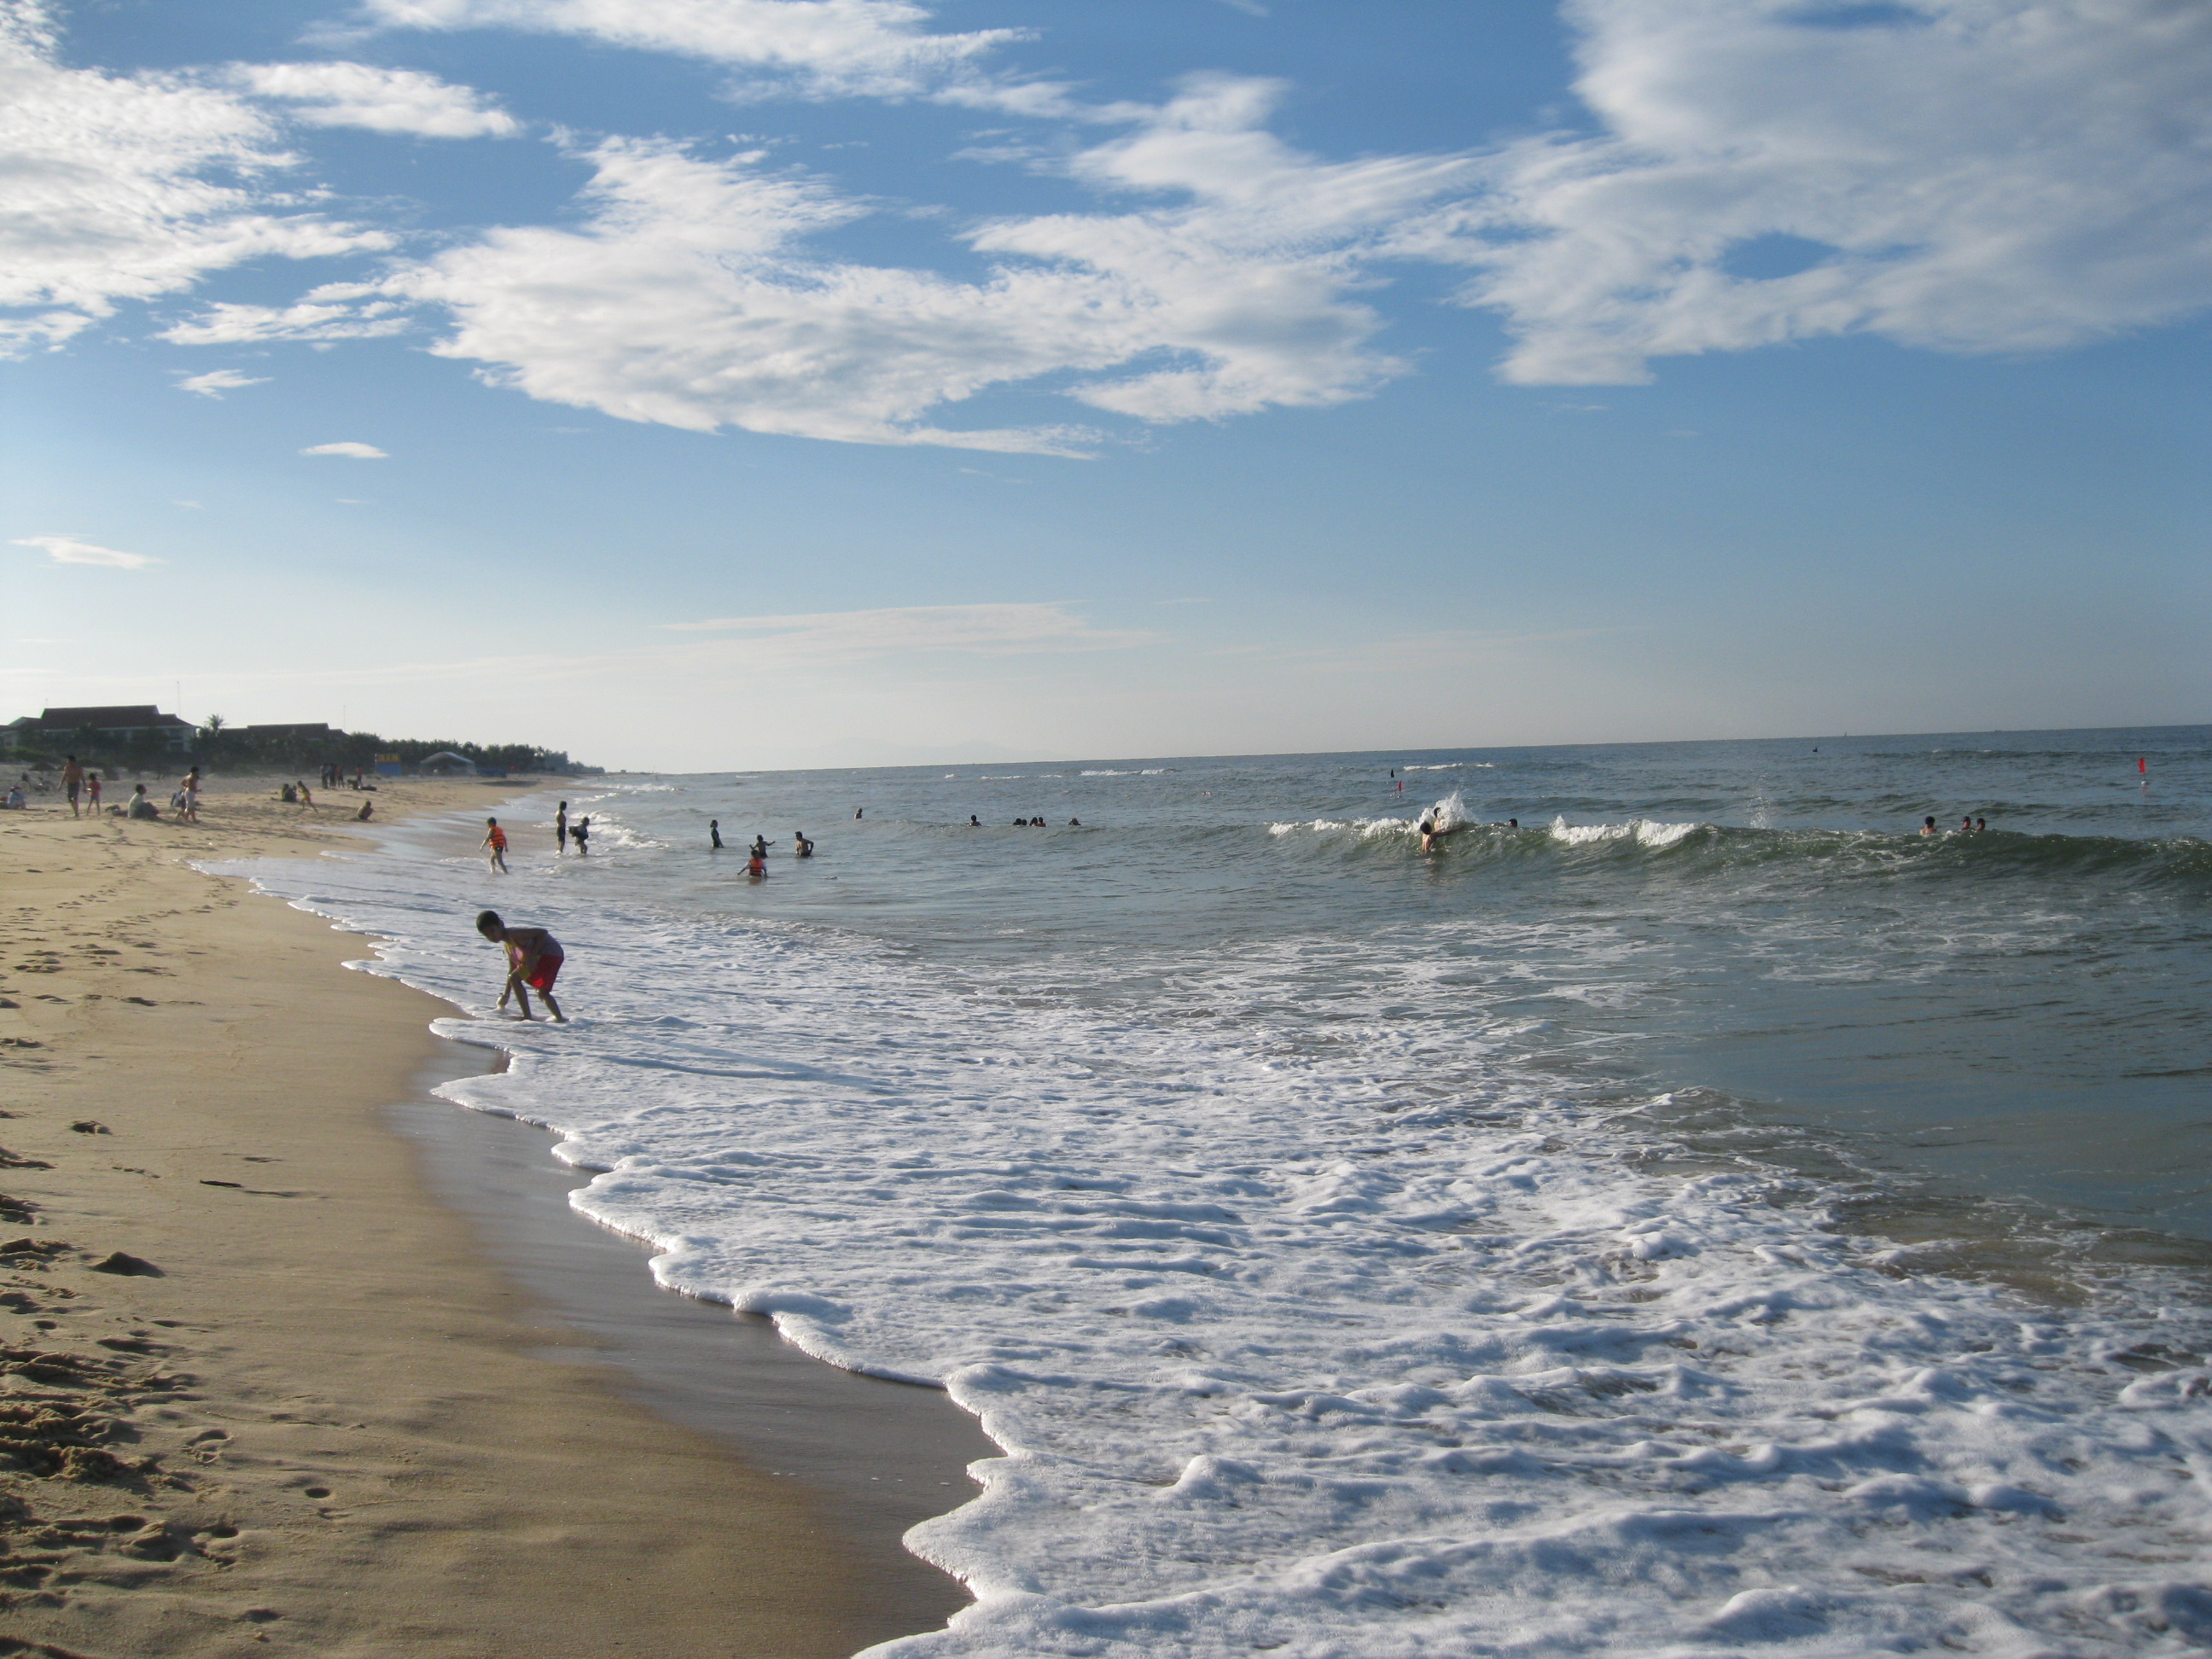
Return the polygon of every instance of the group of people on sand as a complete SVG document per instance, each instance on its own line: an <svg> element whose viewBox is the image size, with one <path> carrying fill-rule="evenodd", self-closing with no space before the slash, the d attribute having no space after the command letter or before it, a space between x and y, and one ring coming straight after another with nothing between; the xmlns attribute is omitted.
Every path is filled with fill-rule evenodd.
<svg viewBox="0 0 2212 1659"><path fill-rule="evenodd" d="M132 794L123 803L103 805L104 781L101 773L82 766L75 754L65 755L60 778L61 787L73 817L105 816L141 821L161 821L163 813L142 782L134 787ZM198 824L205 781L201 768L196 763L180 779L166 802L174 823ZM283 783L276 797L284 803L298 805L306 810L319 811L305 781ZM5 805L20 810L27 805L21 782L8 792ZM371 821L374 804L365 802L354 816L356 821Z"/></svg>
<svg viewBox="0 0 2212 1659"><path fill-rule="evenodd" d="M765 879L768 874L766 861L769 848L775 844L757 832L748 848L747 875L750 879ZM803 830L794 830L793 836L793 856L796 859L811 859L815 854L815 842L805 836ZM710 852L722 851L725 845L719 829L719 819L709 819Z"/></svg>
<svg viewBox="0 0 2212 1659"><path fill-rule="evenodd" d="M1956 830L1950 833L1969 835L1987 831L1986 817L1962 816ZM1936 817L1929 815L1924 817L1919 834L1923 836L1933 836L1946 833L1939 829Z"/></svg>

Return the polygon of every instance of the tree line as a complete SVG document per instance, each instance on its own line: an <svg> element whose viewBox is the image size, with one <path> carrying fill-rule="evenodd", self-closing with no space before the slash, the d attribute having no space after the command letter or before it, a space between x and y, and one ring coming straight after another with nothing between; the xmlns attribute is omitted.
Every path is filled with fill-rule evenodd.
<svg viewBox="0 0 2212 1659"><path fill-rule="evenodd" d="M218 714L194 731L189 750L179 750L158 735L125 741L88 729L63 738L46 732L27 746L17 739L7 753L8 764L17 767L54 767L70 752L87 767L160 774L195 763L209 770L264 770L310 773L327 764L373 774L379 760L395 757L410 771L434 753L457 752L483 769L546 774L586 774L605 770L572 762L567 752L523 743L482 744L466 740L390 738L373 732L270 732L232 727Z"/></svg>

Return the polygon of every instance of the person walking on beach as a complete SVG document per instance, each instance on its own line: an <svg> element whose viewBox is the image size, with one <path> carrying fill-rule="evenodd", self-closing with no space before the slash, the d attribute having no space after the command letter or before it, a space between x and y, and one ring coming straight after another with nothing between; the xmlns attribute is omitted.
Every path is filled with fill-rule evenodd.
<svg viewBox="0 0 2212 1659"><path fill-rule="evenodd" d="M84 774L75 755L66 755L62 781L73 817L80 817L79 797L83 781Z"/></svg>
<svg viewBox="0 0 2212 1659"><path fill-rule="evenodd" d="M96 772L88 772L86 779L86 785L89 808L97 817L101 809L102 781L101 775Z"/></svg>
<svg viewBox="0 0 2212 1659"><path fill-rule="evenodd" d="M475 925L482 936L505 947L510 969L496 1007L503 1012L511 995L518 1000L522 1018L533 1019L528 993L537 989L556 1024L566 1021L551 989L564 962L564 952L559 942L546 929L528 927L509 927L495 910L480 912Z"/></svg>
<svg viewBox="0 0 2212 1659"><path fill-rule="evenodd" d="M505 855L508 840L495 817L487 817L487 831L481 846L486 850L489 869L501 873L508 873Z"/></svg>
<svg viewBox="0 0 2212 1659"><path fill-rule="evenodd" d="M201 775L199 769L196 764L182 780L179 793L179 820L196 823L199 822L197 816L198 796L200 791Z"/></svg>
<svg viewBox="0 0 2212 1659"><path fill-rule="evenodd" d="M559 803L556 817L556 854L565 854L568 837L568 804L565 800Z"/></svg>
<svg viewBox="0 0 2212 1659"><path fill-rule="evenodd" d="M309 788L301 779L297 784L297 787L300 801L304 809L319 811Z"/></svg>

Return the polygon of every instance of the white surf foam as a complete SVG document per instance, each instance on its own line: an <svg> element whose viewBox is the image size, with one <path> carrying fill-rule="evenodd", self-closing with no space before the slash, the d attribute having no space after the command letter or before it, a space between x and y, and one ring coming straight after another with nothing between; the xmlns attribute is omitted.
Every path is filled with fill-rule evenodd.
<svg viewBox="0 0 2212 1659"><path fill-rule="evenodd" d="M1553 839L1568 846L1588 846L1620 841L1653 848L1662 848L1674 845L1700 828L1696 823L1667 823L1639 819L1617 823L1571 825L1559 817L1548 829Z"/></svg>
<svg viewBox="0 0 2212 1659"><path fill-rule="evenodd" d="M1296 994L1346 941L1285 940L1190 976L1178 1020L1103 1012L845 935L589 902L533 865L496 890L508 915L551 925L568 948L566 1030L490 1019L499 963L467 924L491 884L477 868L391 854L253 868L265 885L392 940L376 965L465 1006L447 1033L511 1051L513 1070L452 1087L456 1100L556 1127L563 1158L602 1172L575 1200L587 1214L653 1244L660 1282L769 1315L807 1351L853 1369L944 1382L1004 1448L976 1501L914 1532L913 1547L967 1578L981 1600L945 1632L885 1645L899 1659L1249 1655L1380 1659L1454 1654L1832 1656L1949 1649L2006 1656L2202 1652L2212 1632L2203 1565L2212 1459L2203 1311L2155 1273L2065 1309L1985 1285L1917 1277L1754 1168L1667 1167L1632 1118L1603 1118L1502 1057L1519 1010L1419 959L1336 977L1325 1034ZM1601 975L1634 947L1595 924L1545 924ZM1501 923L1487 938L1503 986L1539 925Z"/></svg>

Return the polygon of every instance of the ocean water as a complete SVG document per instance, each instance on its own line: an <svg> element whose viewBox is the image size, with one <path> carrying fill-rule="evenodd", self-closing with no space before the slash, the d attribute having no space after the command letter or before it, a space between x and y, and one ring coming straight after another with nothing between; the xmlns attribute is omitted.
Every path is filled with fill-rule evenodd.
<svg viewBox="0 0 2212 1659"><path fill-rule="evenodd" d="M481 817L398 824L349 857L244 866L270 890L380 940L373 963L465 1009L440 1028L513 1054L510 1070L452 1086L457 1103L545 1124L592 1180L575 1200L593 1218L649 1243L659 1283L774 1317L792 1342L838 1366L942 1384L1001 1447L976 1499L909 1537L979 1597L949 1628L874 1650L907 1659L1030 1656L1838 1655L1951 1650L2015 1657L2212 1650L2212 727L580 780L565 799L594 823L589 859L554 855L551 793L507 805L513 874L492 876L474 853ZM501 961L470 925L484 904L563 939L565 1028L495 1018ZM1413 820L1444 801L1455 833L1424 857ZM771 838L769 878L746 879L742 842ZM1987 833L1919 836L1972 812Z"/></svg>

